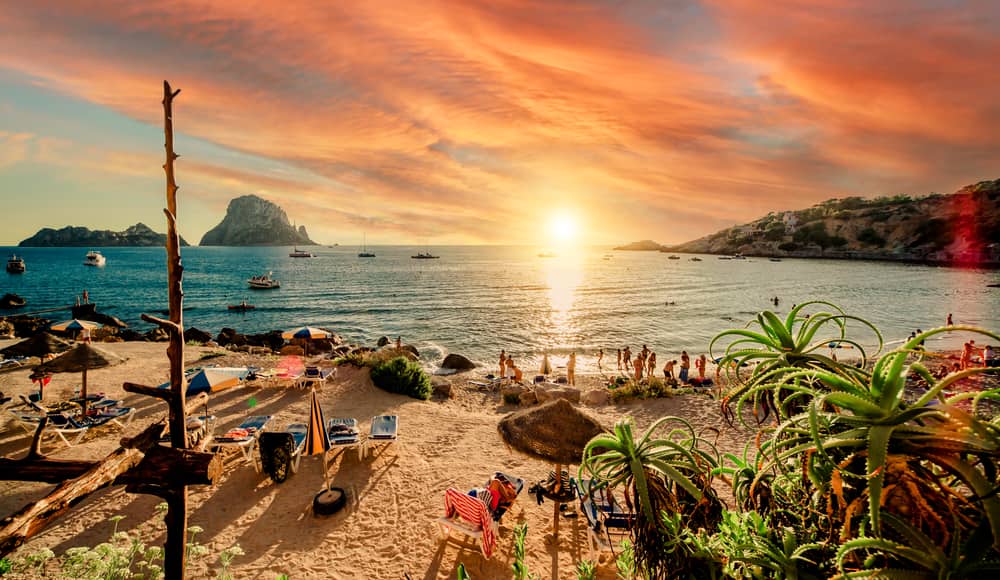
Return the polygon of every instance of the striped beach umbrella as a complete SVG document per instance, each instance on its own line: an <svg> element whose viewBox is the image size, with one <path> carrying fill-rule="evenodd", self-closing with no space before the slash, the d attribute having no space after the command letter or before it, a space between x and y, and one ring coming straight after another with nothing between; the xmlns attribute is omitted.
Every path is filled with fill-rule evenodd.
<svg viewBox="0 0 1000 580"><path fill-rule="evenodd" d="M332 333L322 329L314 327L305 326L282 333L282 338L288 340L297 339L309 341L309 340L330 338ZM308 354L308 344L306 342L305 353Z"/></svg>
<svg viewBox="0 0 1000 580"><path fill-rule="evenodd" d="M80 331L85 329L92 330L99 328L100 324L88 321L75 319L50 325L50 330L61 331Z"/></svg>
<svg viewBox="0 0 1000 580"><path fill-rule="evenodd" d="M326 428L326 423L320 403L315 390L312 390L310 412L306 439L303 454L308 455L322 454L323 458L323 474L327 490L330 486L327 470L326 457L326 452L331 448L331 444L328 432Z"/></svg>

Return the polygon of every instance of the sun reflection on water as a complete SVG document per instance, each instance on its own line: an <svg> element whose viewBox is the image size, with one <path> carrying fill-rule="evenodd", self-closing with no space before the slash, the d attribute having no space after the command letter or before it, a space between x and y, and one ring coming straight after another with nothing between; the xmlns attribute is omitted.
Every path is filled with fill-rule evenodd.
<svg viewBox="0 0 1000 580"><path fill-rule="evenodd" d="M548 289L550 316L548 328L549 333L556 343L551 346L559 346L563 338L570 334L574 325L572 310L577 298L577 291L584 279L584 261L581 255L573 253L561 253L556 257L546 260L543 266L543 274L545 283Z"/></svg>

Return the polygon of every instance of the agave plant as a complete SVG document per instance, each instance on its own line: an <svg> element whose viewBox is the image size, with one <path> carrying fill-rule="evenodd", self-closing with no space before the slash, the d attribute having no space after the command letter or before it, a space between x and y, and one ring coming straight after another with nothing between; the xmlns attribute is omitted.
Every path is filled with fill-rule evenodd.
<svg viewBox="0 0 1000 580"><path fill-rule="evenodd" d="M836 305L823 301L811 301L793 307L783 321L772 311L763 311L743 329L730 329L715 336L709 346L710 357L715 358L714 347L720 341L732 338L719 362L719 367L726 372L728 382L733 386L723 401L723 413L732 423L733 413L729 406L730 402L736 401L738 410L747 402L752 402L755 412L763 406L764 418L772 411L780 412L783 396L774 390L774 385L787 386L781 377L797 369L823 370L852 379L863 380L867 378L864 368L868 355L861 343L847 336L847 322L854 321L872 330L878 342L876 354L882 349L882 338L876 327L863 318L847 314ZM843 364L822 353L832 344L839 346L849 346L857 350L861 358L860 366ZM804 308L817 305L828 307L833 311L799 315ZM748 376L739 369L754 365Z"/></svg>
<svg viewBox="0 0 1000 580"><path fill-rule="evenodd" d="M969 330L1000 340L1000 336L972 327L946 327L925 332L877 360L867 381L825 369L793 370L781 376L782 384L821 383L824 387L813 394L807 410L784 421L764 448L772 467L786 474L798 466L826 504L827 514L840 521L840 537L844 540L862 536L883 539L882 517L888 514L937 541L942 548L972 534L983 524L989 529L994 545L1000 546L1000 497L995 495L1000 479L1000 427L954 406L957 398L943 395L950 385L985 369L970 369L936 380L919 360L907 365L907 360L929 336L954 330ZM930 388L911 405L903 398L908 375L919 376Z"/></svg>
<svg viewBox="0 0 1000 580"><path fill-rule="evenodd" d="M665 564L670 557L663 552L661 512L685 514L688 526L713 526L721 515L722 505L711 486L713 469L718 465L718 453L710 443L697 435L689 423L677 417L663 417L655 422L637 439L633 436L634 424L631 417L618 421L612 432L596 436L585 447L580 469L581 480L586 475L610 487L625 490L626 504L638 514L632 533L637 567L652 577L667 577L672 573ZM663 434L655 437L662 428Z"/></svg>

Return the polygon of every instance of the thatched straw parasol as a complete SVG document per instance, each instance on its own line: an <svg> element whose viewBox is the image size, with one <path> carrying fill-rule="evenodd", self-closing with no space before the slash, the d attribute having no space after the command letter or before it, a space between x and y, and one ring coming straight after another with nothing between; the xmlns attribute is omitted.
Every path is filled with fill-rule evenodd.
<svg viewBox="0 0 1000 580"><path fill-rule="evenodd" d="M36 372L60 373L65 372L82 372L81 404L83 414L86 415L87 409L87 370L112 366L125 361L115 354L87 343L80 343L68 352L36 368Z"/></svg>
<svg viewBox="0 0 1000 580"><path fill-rule="evenodd" d="M47 332L42 332L27 339L10 346L0 351L4 356L32 356L43 357L49 354L59 353L71 348L69 343Z"/></svg>
<svg viewBox="0 0 1000 580"><path fill-rule="evenodd" d="M560 488L562 465L577 464L581 461L584 448L591 439L606 430L597 420L580 411L566 400L557 399L536 407L515 412L504 417L498 424L498 430L503 441L510 447L531 457L556 464L556 493ZM555 506L554 535L558 534L559 503L554 501Z"/></svg>

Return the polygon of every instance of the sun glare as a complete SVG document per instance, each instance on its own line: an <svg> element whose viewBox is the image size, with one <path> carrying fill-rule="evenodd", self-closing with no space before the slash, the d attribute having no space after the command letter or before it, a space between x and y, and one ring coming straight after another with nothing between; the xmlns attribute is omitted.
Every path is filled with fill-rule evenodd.
<svg viewBox="0 0 1000 580"><path fill-rule="evenodd" d="M578 225L575 217L569 214L561 213L553 216L549 222L549 233L553 243L564 244L575 241L578 235Z"/></svg>

